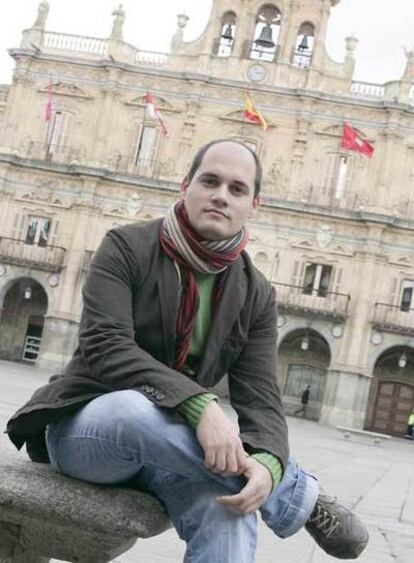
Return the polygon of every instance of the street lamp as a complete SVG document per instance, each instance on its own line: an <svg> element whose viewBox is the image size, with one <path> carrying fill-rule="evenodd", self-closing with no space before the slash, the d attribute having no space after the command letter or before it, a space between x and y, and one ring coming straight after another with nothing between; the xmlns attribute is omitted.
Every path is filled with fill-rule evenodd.
<svg viewBox="0 0 414 563"><path fill-rule="evenodd" d="M405 368L407 363L407 357L405 353L403 352L399 357L398 362L398 366L401 368Z"/></svg>
<svg viewBox="0 0 414 563"><path fill-rule="evenodd" d="M309 339L306 335L302 338L300 346L302 351L307 351L309 348Z"/></svg>

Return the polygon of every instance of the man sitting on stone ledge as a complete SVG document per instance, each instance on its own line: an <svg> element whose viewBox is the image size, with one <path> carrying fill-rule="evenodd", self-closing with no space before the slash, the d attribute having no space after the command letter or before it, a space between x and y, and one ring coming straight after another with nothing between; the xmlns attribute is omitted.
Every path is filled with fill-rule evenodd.
<svg viewBox="0 0 414 563"><path fill-rule="evenodd" d="M286 424L276 379L276 309L273 288L253 265L244 249L249 239L245 224L259 206L262 169L256 153L240 142L219 140L200 148L182 184L181 197L164 219L112 229L105 237L92 262L84 290L84 305L78 347L62 375L52 377L49 384L36 391L30 401L12 417L7 426L9 437L19 449L26 441L29 454L34 461L50 461L57 472L92 483L119 484L136 477L140 487L161 499L179 535L187 543L186 563L254 563L256 539L256 510L278 537L286 538L304 526L326 552L340 559L357 558L368 542L368 533L358 517L320 490L317 479L306 472L289 456ZM227 417L214 394L208 391L228 373L230 401L238 416L238 426Z"/></svg>

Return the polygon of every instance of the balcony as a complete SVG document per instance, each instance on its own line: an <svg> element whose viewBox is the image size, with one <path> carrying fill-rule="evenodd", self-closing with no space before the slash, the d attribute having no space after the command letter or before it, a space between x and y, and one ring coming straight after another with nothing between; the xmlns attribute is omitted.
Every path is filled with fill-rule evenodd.
<svg viewBox="0 0 414 563"><path fill-rule="evenodd" d="M404 309L400 306L377 302L375 304L372 322L374 328L382 331L405 335L414 336L414 308L410 308Z"/></svg>
<svg viewBox="0 0 414 563"><path fill-rule="evenodd" d="M178 173L175 162L172 158L163 160L136 158L119 154L107 161L102 167L108 170L119 173L123 173L150 178L158 179L162 178L170 180Z"/></svg>
<svg viewBox="0 0 414 563"><path fill-rule="evenodd" d="M30 140L21 147L18 152L20 156L31 159L44 160L50 162L56 162L64 164L79 164L83 163L86 157L86 151L85 146L80 143L57 144L37 142Z"/></svg>
<svg viewBox="0 0 414 563"><path fill-rule="evenodd" d="M63 267L65 253L65 249L61 247L51 245L43 246L27 244L22 240L4 237L0 237L0 262L7 264L28 267L44 271L53 272L60 272Z"/></svg>
<svg viewBox="0 0 414 563"><path fill-rule="evenodd" d="M350 296L347 294L322 290L314 290L309 294L308 289L303 286L299 286L281 283L272 283L276 290L278 308L280 312L294 313L301 315L307 314L319 317L341 320L345 320L348 315L348 309L350 300Z"/></svg>

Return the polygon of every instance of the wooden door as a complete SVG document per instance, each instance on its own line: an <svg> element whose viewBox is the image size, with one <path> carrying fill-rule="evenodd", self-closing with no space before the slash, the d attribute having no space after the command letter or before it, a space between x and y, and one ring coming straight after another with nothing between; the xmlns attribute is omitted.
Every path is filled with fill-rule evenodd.
<svg viewBox="0 0 414 563"><path fill-rule="evenodd" d="M398 436L404 436L406 431L408 417L414 405L414 386L410 386L405 384L390 382L381 382L379 386L371 429L374 431L382 432Z"/></svg>

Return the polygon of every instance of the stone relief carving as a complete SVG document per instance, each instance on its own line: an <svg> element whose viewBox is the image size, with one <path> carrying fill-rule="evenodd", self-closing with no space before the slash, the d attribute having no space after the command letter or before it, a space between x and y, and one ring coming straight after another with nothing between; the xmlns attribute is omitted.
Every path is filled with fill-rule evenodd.
<svg viewBox="0 0 414 563"><path fill-rule="evenodd" d="M282 161L279 159L275 159L272 164L269 175L271 182L275 184L276 190L274 191L279 191L284 190L287 184L287 178L283 172L282 165Z"/></svg>
<svg viewBox="0 0 414 563"><path fill-rule="evenodd" d="M327 225L320 225L317 232L316 238L319 248L324 249L328 247L331 243L334 235L331 227Z"/></svg>
<svg viewBox="0 0 414 563"><path fill-rule="evenodd" d="M140 196L136 193L131 193L133 194L129 194L126 206L126 211L129 216L134 217L142 210L142 201Z"/></svg>
<svg viewBox="0 0 414 563"><path fill-rule="evenodd" d="M59 81L51 84L50 89L52 94L54 94L72 97L76 97L86 99L90 99L93 97L86 93L83 89L76 85L70 82ZM49 86L50 85L46 85L39 90L42 92L46 92Z"/></svg>

